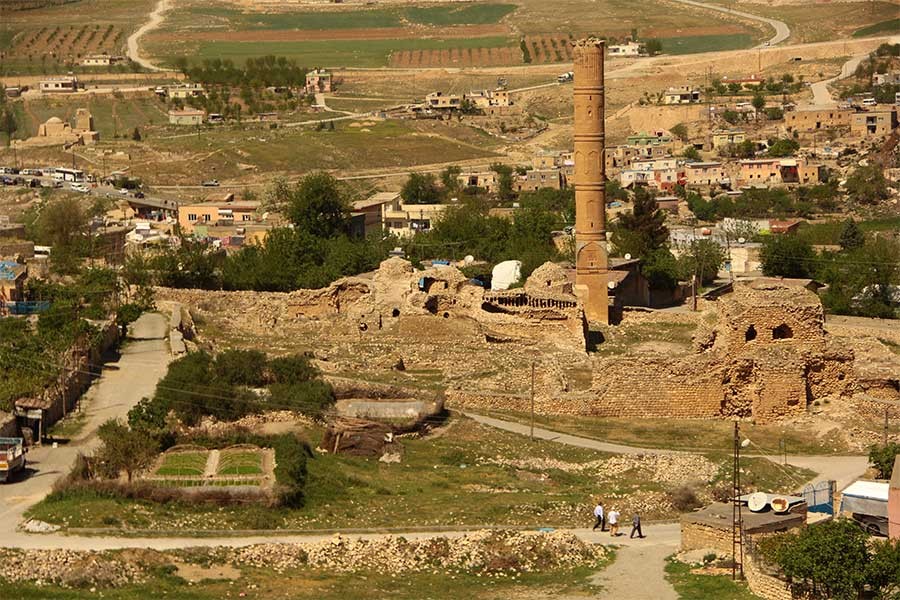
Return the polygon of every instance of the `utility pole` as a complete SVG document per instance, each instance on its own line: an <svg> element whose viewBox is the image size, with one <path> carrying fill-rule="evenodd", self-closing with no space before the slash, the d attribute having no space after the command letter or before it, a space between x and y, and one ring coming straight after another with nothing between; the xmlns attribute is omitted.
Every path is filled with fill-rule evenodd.
<svg viewBox="0 0 900 600"><path fill-rule="evenodd" d="M888 406L885 406L884 413L884 424L883 443L885 446L888 444L889 422Z"/></svg>
<svg viewBox="0 0 900 600"><path fill-rule="evenodd" d="M739 423L736 419L734 423L733 478L733 512L732 535L732 580L743 579L742 512L742 508L740 500L741 493L740 472L740 449L741 445Z"/></svg>
<svg viewBox="0 0 900 600"><path fill-rule="evenodd" d="M535 404L534 398L535 376L535 362L533 358L531 365L531 382L530 403L531 411L530 434L530 438L533 443L534 437L534 426Z"/></svg>

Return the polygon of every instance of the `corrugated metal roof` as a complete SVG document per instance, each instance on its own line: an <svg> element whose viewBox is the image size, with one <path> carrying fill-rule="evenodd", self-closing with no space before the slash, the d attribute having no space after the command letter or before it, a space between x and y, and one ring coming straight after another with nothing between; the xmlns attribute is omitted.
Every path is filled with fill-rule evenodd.
<svg viewBox="0 0 900 600"><path fill-rule="evenodd" d="M13 261L0 261L0 279L12 281L18 278L25 269L25 267Z"/></svg>

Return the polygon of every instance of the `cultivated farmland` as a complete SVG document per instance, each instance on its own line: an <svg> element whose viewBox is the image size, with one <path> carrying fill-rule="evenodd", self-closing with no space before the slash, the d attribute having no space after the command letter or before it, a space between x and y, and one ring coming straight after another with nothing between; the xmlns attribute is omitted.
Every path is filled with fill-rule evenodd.
<svg viewBox="0 0 900 600"><path fill-rule="evenodd" d="M103 25L96 24L76 26L49 26L23 31L13 36L9 36L9 40L5 45L9 48L0 57L5 71L27 74L38 74L59 72L61 67L68 67L76 63L86 55L103 53L110 54L121 54L126 36L124 29L111 24Z"/></svg>

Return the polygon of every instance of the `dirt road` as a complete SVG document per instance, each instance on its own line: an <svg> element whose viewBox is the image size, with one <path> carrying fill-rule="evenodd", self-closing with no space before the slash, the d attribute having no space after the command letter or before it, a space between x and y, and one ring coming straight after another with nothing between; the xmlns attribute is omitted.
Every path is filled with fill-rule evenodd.
<svg viewBox="0 0 900 600"><path fill-rule="evenodd" d="M684 4L716 11L746 19L764 23L772 27L775 31L775 35L769 40L757 47L762 47L773 46L786 40L790 37L791 31L786 23L776 20L721 6L708 4L692 0L673 0L675 1Z"/></svg>
<svg viewBox="0 0 900 600"><path fill-rule="evenodd" d="M129 58L143 67L149 70L156 71L163 71L164 69L158 67L147 59L141 56L139 46L140 38L147 33L157 28L164 21L164 14L170 7L170 0L160 0L149 16L149 20L131 35L127 41L127 54Z"/></svg>
<svg viewBox="0 0 900 600"><path fill-rule="evenodd" d="M70 470L78 454L88 452L97 446L96 429L109 418L124 418L132 407L144 397L152 394L157 382L165 373L170 357L165 340L168 322L161 314L147 313L131 326L128 338L117 361L107 363L100 378L95 381L81 402L87 417L81 433L67 443L54 448L49 443L31 450L27 456L30 475L27 479L0 486L0 539L6 539L13 534L25 511L49 493L55 480Z"/></svg>

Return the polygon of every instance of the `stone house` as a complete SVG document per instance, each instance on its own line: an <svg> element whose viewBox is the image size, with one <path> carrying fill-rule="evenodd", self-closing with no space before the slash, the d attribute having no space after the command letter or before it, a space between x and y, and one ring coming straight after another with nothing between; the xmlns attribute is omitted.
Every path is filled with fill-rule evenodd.
<svg viewBox="0 0 900 600"><path fill-rule="evenodd" d="M730 185L730 179L723 163L716 161L709 162L689 162L684 165L684 178L686 186L711 186Z"/></svg>
<svg viewBox="0 0 900 600"><path fill-rule="evenodd" d="M445 94L440 91L427 94L425 103L426 107L433 110L457 110L461 108L462 104L462 96L455 94Z"/></svg>
<svg viewBox="0 0 900 600"><path fill-rule="evenodd" d="M610 57L636 57L641 56L641 52L642 48L641 44L631 41L626 43L608 46L608 53Z"/></svg>
<svg viewBox="0 0 900 600"><path fill-rule="evenodd" d="M663 94L663 104L668 105L674 105L698 103L701 101L701 93L700 89L692 86L680 86L678 87L671 87Z"/></svg>
<svg viewBox="0 0 900 600"><path fill-rule="evenodd" d="M72 93L78 91L78 81L76 77L70 75L68 76L54 77L39 81L39 89L41 93Z"/></svg>
<svg viewBox="0 0 900 600"><path fill-rule="evenodd" d="M784 116L785 124L788 130L794 130L808 132L824 129L850 127L852 116L856 112L851 109L834 108L815 108L803 110L797 110L786 112Z"/></svg>
<svg viewBox="0 0 900 600"><path fill-rule="evenodd" d="M853 114L851 124L851 134L856 137L881 137L889 135L892 131L898 127L898 113L896 107L885 107L887 108L874 109Z"/></svg>
<svg viewBox="0 0 900 600"><path fill-rule="evenodd" d="M560 168L546 168L544 169L532 169L527 171L525 175L517 176L514 181L514 187L517 192L524 192L535 191L539 189L548 188L557 190L561 189L566 185Z"/></svg>
<svg viewBox="0 0 900 600"><path fill-rule="evenodd" d="M712 148L717 149L724 148L733 145L739 145L747 139L745 131L739 130L728 130L726 131L720 131L712 133Z"/></svg>

